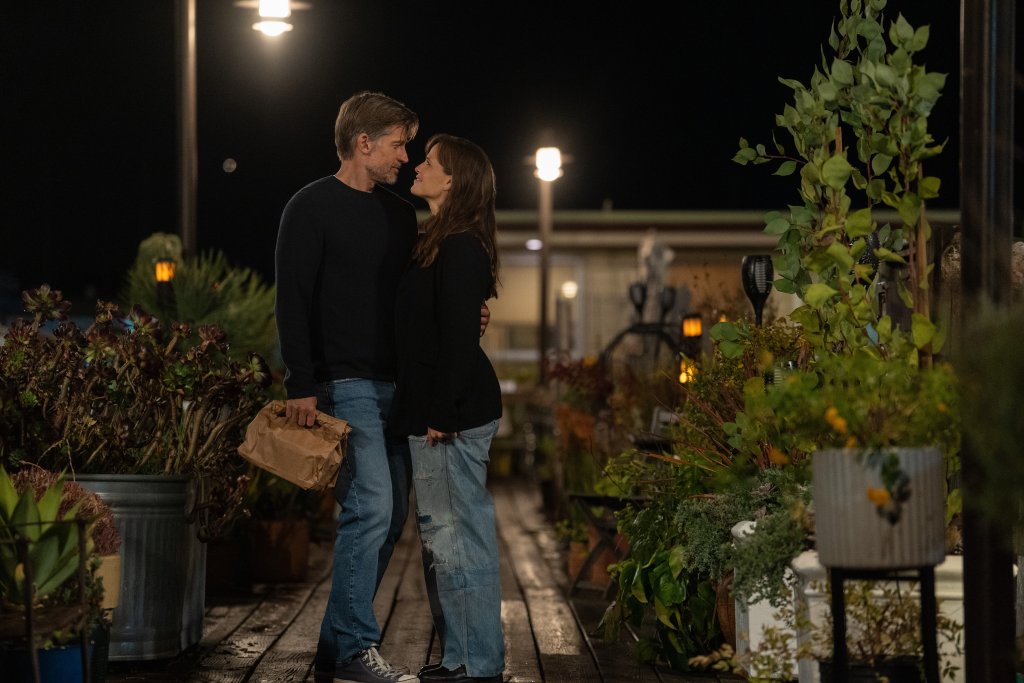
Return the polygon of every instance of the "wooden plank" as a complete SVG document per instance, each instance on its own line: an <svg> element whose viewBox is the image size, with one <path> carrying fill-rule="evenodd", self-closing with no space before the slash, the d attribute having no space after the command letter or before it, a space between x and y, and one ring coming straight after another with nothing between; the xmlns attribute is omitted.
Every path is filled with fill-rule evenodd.
<svg viewBox="0 0 1024 683"><path fill-rule="evenodd" d="M227 638L222 641L198 663L187 680L191 683L240 683L248 679L250 672L264 655L287 628L299 615L314 591L314 587L308 584L276 584L261 606Z"/></svg>
<svg viewBox="0 0 1024 683"><path fill-rule="evenodd" d="M305 681L310 672L319 636L320 628L331 588L330 574L321 578L314 591L297 616L280 636L257 662L248 680L254 683L262 682L289 683Z"/></svg>
<svg viewBox="0 0 1024 683"><path fill-rule="evenodd" d="M510 550L503 540L499 529L500 572L502 603L502 626L506 649L505 658L505 679L510 683L541 683L543 679L540 669L539 660L525 599L515 575ZM495 496L496 507L505 503L505 497Z"/></svg>
<svg viewBox="0 0 1024 683"><path fill-rule="evenodd" d="M586 646L585 640L548 562L543 556L544 551L526 527L532 523L535 530L541 526L534 518L535 513L528 498L516 499L514 485L504 484L494 488L497 504L499 533L507 547L518 583L524 596L539 655L544 680L561 683L590 682L600 680L600 674Z"/></svg>

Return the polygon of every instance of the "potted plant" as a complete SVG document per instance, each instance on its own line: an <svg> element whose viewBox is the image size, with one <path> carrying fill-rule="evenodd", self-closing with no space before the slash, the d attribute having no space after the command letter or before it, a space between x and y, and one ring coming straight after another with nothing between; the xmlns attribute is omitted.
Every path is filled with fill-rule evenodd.
<svg viewBox="0 0 1024 683"><path fill-rule="evenodd" d="M99 495L73 481L67 481L63 475L34 466L27 466L10 476L16 491L23 493L32 489L39 500L49 490L62 484L59 514L65 519L75 510L75 518L87 521L93 549L87 566L90 578L87 584L92 615L87 619L91 648L91 682L105 680L113 611L119 604L121 589L121 538L112 510ZM69 585L69 580L61 590L62 594L74 597L78 587Z"/></svg>
<svg viewBox="0 0 1024 683"><path fill-rule="evenodd" d="M955 373L934 359L943 346L944 332L932 320L929 292L934 259L925 204L938 196L940 180L925 173L925 161L943 150L928 134L927 120L940 95L946 76L929 71L914 59L928 44L928 26L914 28L903 15L885 16L886 0L840 4L840 16L829 39L830 52L806 84L788 78L781 81L794 90L794 99L775 120L792 142L778 142L773 150L741 140L737 163L776 163L779 176L799 172L801 204L767 216L766 232L778 236L775 288L796 294L804 303L790 315L800 325L812 351L802 369L766 393L750 386L734 433L776 449L784 457L813 454L819 544L828 546L822 561L858 562L851 552L835 558L832 551L847 540L830 525L838 495L845 511L870 496L874 509L893 526L911 526L917 514L901 515L903 506L931 501L956 466L956 442L942 426L957 424L956 404L941 399L955 394ZM891 558L895 562L937 563L945 543L933 509L942 503L927 507L934 544L910 553L917 534L908 531L903 556ZM937 446L945 451L918 455L896 449ZM881 568L877 554L859 559ZM941 392L935 402L926 406L931 389ZM873 478L853 484L848 478L863 476ZM951 512L955 512L958 499L950 494ZM827 483L837 483L837 489L820 491ZM871 474L859 467L867 460Z"/></svg>
<svg viewBox="0 0 1024 683"><path fill-rule="evenodd" d="M199 640L202 630L205 545L197 541L217 535L237 512L248 479L246 464L235 453L245 427L266 400L270 377L266 362L254 353L243 363L230 358L226 336L215 325L164 324L137 306L124 315L114 303L98 301L94 321L84 330L66 319L70 304L58 292L45 285L22 294L29 317L13 321L0 348L0 375L5 376L3 405L33 429L14 430L0 449L13 467L30 462L54 471L70 471L76 481L97 492L112 506L124 539L122 600L133 601L116 612L111 639L111 659L143 659L174 655ZM136 583L157 573L168 578L146 591ZM181 567L147 566L161 557L181 558ZM155 542L162 545L159 553L146 549Z"/></svg>
<svg viewBox="0 0 1024 683"><path fill-rule="evenodd" d="M793 557L806 545L807 531L795 523L786 533L786 542L769 545L768 551L741 556L732 546L731 528L743 519L791 520L789 500L806 496L807 469L798 461L782 462L771 451L733 446L725 429L743 406L743 388L748 381L763 382L764 370L777 358L800 357L804 344L796 327L781 320L760 328L741 324L734 328L746 343L732 346L717 339L712 353L697 360L696 371L685 384L677 384L673 420L665 433L668 443L665 453L629 450L612 459L604 471L624 497L640 500L618 513L619 529L630 540L631 556L610 568L618 591L603 621L607 636L614 637L621 622L635 624L648 619L654 635L644 640L643 654L651 660L665 661L677 670L689 670L688 659L725 640L735 646L743 614L732 606L737 584L746 590L785 590L783 574Z"/></svg>
<svg viewBox="0 0 1024 683"><path fill-rule="evenodd" d="M119 587L105 583L102 557L117 557L120 540L111 511L95 493L64 479L62 475L35 468L23 470L12 477L0 466L0 637L0 661L15 681L33 681L33 669L38 669L44 680L82 680L88 658L92 663L91 681L102 681L105 676L105 634ZM88 642L90 647L83 652L81 646Z"/></svg>

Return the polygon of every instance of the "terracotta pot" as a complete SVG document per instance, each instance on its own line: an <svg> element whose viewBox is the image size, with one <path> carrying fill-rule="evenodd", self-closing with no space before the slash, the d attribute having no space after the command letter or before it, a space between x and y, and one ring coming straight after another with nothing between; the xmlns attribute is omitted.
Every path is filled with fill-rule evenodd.
<svg viewBox="0 0 1024 683"><path fill-rule="evenodd" d="M735 649L736 645L736 604L731 592L731 585L733 581L733 573L729 572L716 586L716 615L725 641Z"/></svg>

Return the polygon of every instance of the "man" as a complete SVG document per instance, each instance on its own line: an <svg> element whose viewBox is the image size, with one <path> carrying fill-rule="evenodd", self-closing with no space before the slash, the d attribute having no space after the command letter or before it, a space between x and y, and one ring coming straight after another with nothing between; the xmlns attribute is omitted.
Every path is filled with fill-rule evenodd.
<svg viewBox="0 0 1024 683"><path fill-rule="evenodd" d="M382 186L395 183L401 166L408 162L406 147L418 130L418 116L403 104L378 92L360 92L342 103L334 128L340 170L303 187L288 202L282 214L276 249L276 315L285 367L286 416L302 425L313 426L317 408L348 421L352 429L334 493L341 508L335 539L332 586L320 633L315 662L317 683L415 683L418 677L389 665L377 651L382 636L371 603L407 516L411 473L407 443L389 443L384 433L394 393L395 355L394 312L397 283L409 261L418 231L413 205Z"/></svg>

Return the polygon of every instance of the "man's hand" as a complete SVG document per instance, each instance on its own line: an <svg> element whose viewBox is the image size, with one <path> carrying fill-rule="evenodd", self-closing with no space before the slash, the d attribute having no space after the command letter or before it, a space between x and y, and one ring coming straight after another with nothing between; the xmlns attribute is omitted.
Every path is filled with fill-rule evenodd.
<svg viewBox="0 0 1024 683"><path fill-rule="evenodd" d="M480 336L483 336L490 319L490 312L488 307L485 302L481 304L480 315Z"/></svg>
<svg viewBox="0 0 1024 683"><path fill-rule="evenodd" d="M317 400L315 396L307 397L286 400L285 408L287 421L294 420L298 426L311 427L315 424L317 408Z"/></svg>

